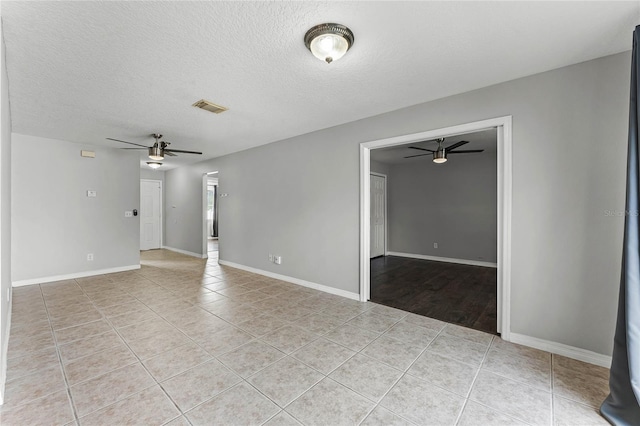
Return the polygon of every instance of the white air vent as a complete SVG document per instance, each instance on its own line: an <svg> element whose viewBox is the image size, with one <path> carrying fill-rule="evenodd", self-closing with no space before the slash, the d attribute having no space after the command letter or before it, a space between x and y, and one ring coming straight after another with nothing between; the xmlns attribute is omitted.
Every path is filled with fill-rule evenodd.
<svg viewBox="0 0 640 426"><path fill-rule="evenodd" d="M225 111L227 111L228 108L218 105L203 99L201 99L193 104L194 107L197 107L216 114L219 114Z"/></svg>

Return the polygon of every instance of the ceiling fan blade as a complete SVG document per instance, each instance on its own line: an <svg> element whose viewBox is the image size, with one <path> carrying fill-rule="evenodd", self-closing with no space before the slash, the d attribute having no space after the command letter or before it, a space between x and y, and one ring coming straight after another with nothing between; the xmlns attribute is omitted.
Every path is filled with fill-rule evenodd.
<svg viewBox="0 0 640 426"><path fill-rule="evenodd" d="M424 156L433 155L431 154L419 154L417 155L407 156L403 158L411 158L415 157Z"/></svg>
<svg viewBox="0 0 640 426"><path fill-rule="evenodd" d="M483 150L460 150L458 151L451 151L447 152L447 154L451 154L466 153L477 153L485 151Z"/></svg>
<svg viewBox="0 0 640 426"><path fill-rule="evenodd" d="M148 148L148 146L139 144L126 141L110 138L106 138L107 140L111 140L113 141L125 143L142 147L147 148Z"/></svg>
<svg viewBox="0 0 640 426"><path fill-rule="evenodd" d="M466 144L470 142L466 141L460 141L446 148L445 149L445 150L447 153L454 149L458 147Z"/></svg>
<svg viewBox="0 0 640 426"><path fill-rule="evenodd" d="M435 152L435 151L428 149L418 147L414 147L412 146L407 148L413 149L420 150L424 151Z"/></svg>
<svg viewBox="0 0 640 426"><path fill-rule="evenodd" d="M164 155L169 156L177 156L177 155L167 150L163 150Z"/></svg>
<svg viewBox="0 0 640 426"><path fill-rule="evenodd" d="M174 152L181 153L196 154L201 155L202 153L203 152L189 151L185 150L169 149L165 149L164 152Z"/></svg>

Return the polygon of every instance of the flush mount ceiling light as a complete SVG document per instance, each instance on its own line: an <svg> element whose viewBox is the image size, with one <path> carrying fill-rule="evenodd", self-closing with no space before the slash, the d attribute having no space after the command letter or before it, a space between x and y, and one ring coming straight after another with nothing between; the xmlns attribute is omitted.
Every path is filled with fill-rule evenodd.
<svg viewBox="0 0 640 426"><path fill-rule="evenodd" d="M315 57L328 63L340 59L347 52L354 42L354 36L351 30L343 25L332 23L325 23L313 27L306 32L304 39L305 45Z"/></svg>
<svg viewBox="0 0 640 426"><path fill-rule="evenodd" d="M162 163L158 162L146 162L146 163L149 167L153 169L157 169L161 167L162 165Z"/></svg>

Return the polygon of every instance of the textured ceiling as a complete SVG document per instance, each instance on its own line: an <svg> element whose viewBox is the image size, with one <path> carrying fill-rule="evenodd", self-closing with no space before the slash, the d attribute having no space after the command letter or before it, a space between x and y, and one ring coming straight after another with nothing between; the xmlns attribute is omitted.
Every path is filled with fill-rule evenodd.
<svg viewBox="0 0 640 426"><path fill-rule="evenodd" d="M408 148L411 146L435 150L438 145L432 139L430 141L415 142L391 147L381 148L371 150L370 155L371 160L381 163L388 164L410 164L414 162L432 162L433 158L432 155L426 155L410 158L404 157L422 154L430 154ZM470 150L483 149L485 153L477 153L463 154L472 156L482 154L497 156L497 133L496 129L491 129L482 131L464 134L465 135L446 137L443 145L445 148L459 141L468 141L469 143L456 150Z"/></svg>
<svg viewBox="0 0 640 426"><path fill-rule="evenodd" d="M149 134L160 131L175 149L203 150L204 156L185 155L165 161L167 168L218 156L454 94L631 49L631 33L640 18L640 2L187 2L15 2L3 0L1 4L14 132L94 144L115 146L106 136L141 143L153 142ZM355 34L355 44L343 59L329 65L316 59L306 49L302 40L307 29L321 22L336 22L349 26ZM190 106L201 97L230 109L218 116Z"/></svg>

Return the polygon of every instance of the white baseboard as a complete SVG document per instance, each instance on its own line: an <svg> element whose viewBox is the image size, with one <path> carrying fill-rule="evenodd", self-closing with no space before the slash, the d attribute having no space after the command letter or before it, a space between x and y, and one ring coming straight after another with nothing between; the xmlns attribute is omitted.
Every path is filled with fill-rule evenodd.
<svg viewBox="0 0 640 426"><path fill-rule="evenodd" d="M179 253L190 256L199 258L204 259L208 258L208 254L201 254L184 250L171 247L167 246L162 246L162 249L164 249Z"/></svg>
<svg viewBox="0 0 640 426"><path fill-rule="evenodd" d="M37 284L80 278L99 275L121 272L140 269L140 264L132 265L97 270L85 271L76 273L53 276L22 280L12 282L12 287L18 287Z"/></svg>
<svg viewBox="0 0 640 426"><path fill-rule="evenodd" d="M273 278L310 288L358 301L360 300L359 294L315 283L300 279L279 274L251 267L223 260L219 260L218 263L222 265L228 266L239 269Z"/></svg>
<svg viewBox="0 0 640 426"><path fill-rule="evenodd" d="M461 264L486 267L497 268L497 263L488 262L471 260L441 257L425 255L397 252L389 251L386 255L410 258L442 262L458 264Z"/></svg>
<svg viewBox="0 0 640 426"><path fill-rule="evenodd" d="M570 358L608 368L611 367L612 357L587 350L559 343L533 337L511 332L510 337L510 342L527 346Z"/></svg>
<svg viewBox="0 0 640 426"><path fill-rule="evenodd" d="M7 322L5 332L5 338L2 342L2 346L0 349L2 352L0 355L1 364L0 367L0 405L4 404L5 387L7 375L7 367L8 345L10 337L11 324L12 308L12 288L10 291L11 295L9 299L9 308L7 318Z"/></svg>

